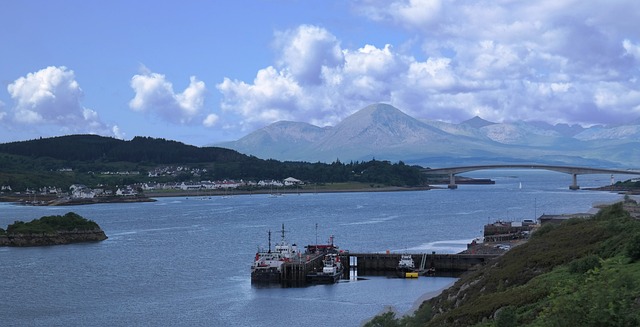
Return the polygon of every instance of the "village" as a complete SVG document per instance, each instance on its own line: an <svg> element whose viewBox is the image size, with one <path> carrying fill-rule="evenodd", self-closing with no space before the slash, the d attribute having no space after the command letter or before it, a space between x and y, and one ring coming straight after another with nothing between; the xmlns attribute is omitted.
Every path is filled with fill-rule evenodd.
<svg viewBox="0 0 640 327"><path fill-rule="evenodd" d="M152 181L155 178L170 176L176 176L181 173L188 173L194 177L198 177L207 170L196 168L192 169L182 166L174 167L168 166L157 168L147 173L151 181L139 183L135 183L128 185L100 185L92 187L82 184L72 184L66 192L59 186L44 186L37 189L29 188L22 192L18 191L14 192L11 185L0 185L0 195L4 197L13 197L22 198L25 203L40 203L44 201L49 201L53 198L64 198L72 200L120 197L140 197L147 193L152 193L156 195L164 193L170 194L181 193L196 193L200 192L232 190L240 188L253 189L276 189L304 185L301 180L291 177L281 180L265 180L255 181L226 179L213 181L207 180L203 181L159 182ZM139 171L120 171L116 172L106 171L97 174L104 176L121 176L140 175ZM61 168L58 172L72 172L71 168Z"/></svg>

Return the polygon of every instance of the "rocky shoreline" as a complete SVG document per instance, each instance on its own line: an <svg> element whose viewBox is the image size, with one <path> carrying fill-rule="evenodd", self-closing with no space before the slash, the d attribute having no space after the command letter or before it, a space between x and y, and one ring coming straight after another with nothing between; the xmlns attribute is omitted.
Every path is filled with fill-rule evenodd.
<svg viewBox="0 0 640 327"><path fill-rule="evenodd" d="M39 246L58 245L85 242L94 242L106 240L108 238L104 232L98 228L99 229L88 230L58 231L51 233L36 233L20 234L0 235L0 246L21 247Z"/></svg>
<svg viewBox="0 0 640 327"><path fill-rule="evenodd" d="M23 247L57 245L84 242L94 242L106 240L107 236L98 224L79 215L73 212L69 212L64 215L50 216L45 216L28 222L16 221L8 226L7 229L0 228L0 246Z"/></svg>

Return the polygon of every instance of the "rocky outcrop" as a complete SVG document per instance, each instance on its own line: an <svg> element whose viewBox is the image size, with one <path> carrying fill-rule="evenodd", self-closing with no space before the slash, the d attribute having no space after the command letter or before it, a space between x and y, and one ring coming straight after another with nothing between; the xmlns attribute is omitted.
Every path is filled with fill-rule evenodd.
<svg viewBox="0 0 640 327"><path fill-rule="evenodd" d="M13 246L17 247L38 246L57 245L84 242L90 242L101 241L107 239L106 233L99 228L95 229L87 230L58 231L47 233L9 233L4 235L0 235L0 246Z"/></svg>

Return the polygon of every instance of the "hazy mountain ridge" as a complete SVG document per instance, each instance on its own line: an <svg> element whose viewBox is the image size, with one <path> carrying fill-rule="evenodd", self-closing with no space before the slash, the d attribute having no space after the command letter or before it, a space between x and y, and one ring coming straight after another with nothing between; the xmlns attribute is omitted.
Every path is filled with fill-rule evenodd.
<svg viewBox="0 0 640 327"><path fill-rule="evenodd" d="M418 120L387 104L373 104L362 109L332 127L323 128L300 122L277 122L256 131L236 141L216 144L265 159L332 162L338 159L342 161L378 159L430 165L446 162L456 162L460 164L497 163L504 161L587 165L590 161L599 166L606 165L612 167L631 167L640 165L640 119L629 125L608 127L599 125L588 128L577 125L560 124L554 125L543 122L527 122L495 123L476 117L457 124L435 121Z"/></svg>

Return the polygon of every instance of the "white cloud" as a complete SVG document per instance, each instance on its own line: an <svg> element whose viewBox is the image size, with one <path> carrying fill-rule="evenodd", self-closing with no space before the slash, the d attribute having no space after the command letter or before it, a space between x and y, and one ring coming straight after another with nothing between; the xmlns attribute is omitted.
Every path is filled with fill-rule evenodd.
<svg viewBox="0 0 640 327"><path fill-rule="evenodd" d="M252 123L259 123L270 122L281 120L293 119L292 111L299 109L304 109L299 107L304 96L301 87L293 76L283 71L279 71L271 66L264 69L259 70L253 84L249 84L239 81L233 81L227 78L221 83L217 85L218 90L224 94L225 98L221 105L223 110L229 112L235 112L243 117L248 129Z"/></svg>
<svg viewBox="0 0 640 327"><path fill-rule="evenodd" d="M357 0L352 2L354 11L374 22L382 22L386 28L396 27L406 32L406 43L398 45L388 44L381 48L370 44L343 47L355 41L343 42L325 28L306 25L276 34L277 61L271 66L259 70L252 83L228 78L216 86L222 95L221 105L224 111L236 113L244 119L242 125L244 129L251 130L279 120L303 121L320 125L334 124L355 111L371 103L384 102L394 105L417 118L443 120L457 122L479 115L495 121L524 120L542 120L551 123L620 123L639 116L640 100L637 93L640 70L636 67L640 56L640 39L629 37L638 33L632 22L640 21L640 2L581 1L569 0L515 1L421 1L399 0L391 1Z"/></svg>
<svg viewBox="0 0 640 327"><path fill-rule="evenodd" d="M294 30L278 33L276 35L275 45L280 47L280 66L287 70L300 82L306 84L319 84L321 81L321 74L323 67L334 67L342 64L344 59L339 43L335 36L330 33L326 30L319 27L307 25L303 25Z"/></svg>
<svg viewBox="0 0 640 327"><path fill-rule="evenodd" d="M120 130L119 126L115 125L112 128L112 132L115 137L119 139L125 139L126 134Z"/></svg>
<svg viewBox="0 0 640 327"><path fill-rule="evenodd" d="M0 102L0 121L2 121L7 114L4 110L5 106L5 105L1 100Z"/></svg>
<svg viewBox="0 0 640 327"><path fill-rule="evenodd" d="M219 120L219 116L215 114L210 114L206 116L206 117L203 121L203 125L206 127L212 127L216 125L216 124Z"/></svg>
<svg viewBox="0 0 640 327"><path fill-rule="evenodd" d="M15 104L10 114L5 116L11 123L19 125L28 126L44 125L55 126L61 131L72 133L86 133L109 134L109 127L101 121L96 111L84 107L81 103L83 92L75 78L74 72L63 66L57 67L51 66L19 78L12 83L8 85L7 89Z"/></svg>
<svg viewBox="0 0 640 327"><path fill-rule="evenodd" d="M189 85L182 93L175 93L171 82L167 81L165 75L149 72L132 76L130 85L133 89L135 93L135 97L129 102L129 106L133 111L150 112L169 122L181 124L188 124L196 117L201 116L204 106L204 102L207 90L204 82L200 81L195 77L191 76Z"/></svg>
<svg viewBox="0 0 640 327"><path fill-rule="evenodd" d="M637 60L640 61L640 44L635 44L626 38L624 41L623 39L623 48L625 49L626 53L627 54L631 56Z"/></svg>
<svg viewBox="0 0 640 327"><path fill-rule="evenodd" d="M391 21L397 24L413 29L421 29L430 25L433 21L437 19L442 8L442 0L402 0L398 1L376 0L362 0L357 6L357 11L373 20L380 21Z"/></svg>

